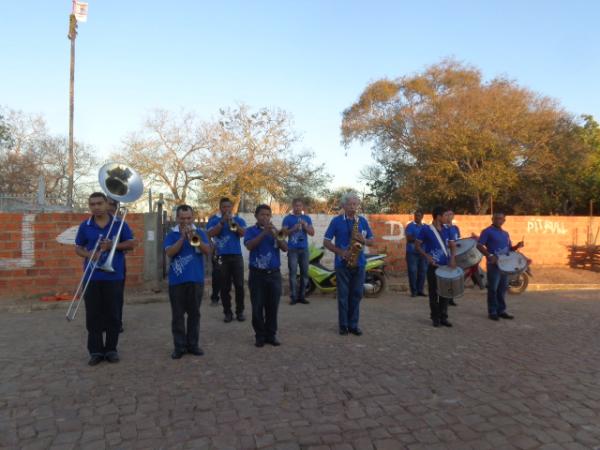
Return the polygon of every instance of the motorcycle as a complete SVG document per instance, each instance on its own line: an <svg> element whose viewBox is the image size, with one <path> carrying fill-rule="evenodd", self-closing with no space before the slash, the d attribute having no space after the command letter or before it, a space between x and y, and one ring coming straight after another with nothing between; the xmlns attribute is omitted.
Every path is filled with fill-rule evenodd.
<svg viewBox="0 0 600 450"><path fill-rule="evenodd" d="M335 270L329 268L323 265L321 261L325 253L324 247L318 248L312 244L309 248L309 263L308 276L309 280L306 289L306 296L310 295L317 289L323 293L332 293L336 291L337 287ZM385 254L366 254L366 261L364 291L364 296L372 298L377 297L384 292L386 282L384 269L385 265Z"/></svg>
<svg viewBox="0 0 600 450"><path fill-rule="evenodd" d="M525 271L517 274L509 275L508 280L509 284L508 293L515 295L520 294L526 290L529 283L529 279L533 276L530 265L528 265ZM465 281L472 279L474 286L477 285L481 289L485 289L487 286L487 275L480 265L476 265L464 270L464 275Z"/></svg>

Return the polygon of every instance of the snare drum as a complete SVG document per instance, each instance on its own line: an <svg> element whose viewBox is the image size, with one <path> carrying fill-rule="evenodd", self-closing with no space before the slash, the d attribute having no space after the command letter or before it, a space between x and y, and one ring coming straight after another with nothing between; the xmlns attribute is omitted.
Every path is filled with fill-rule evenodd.
<svg viewBox="0 0 600 450"><path fill-rule="evenodd" d="M527 259L522 253L510 251L508 255L497 255L497 264L499 269L501 273L509 275L514 275L519 274L523 272L527 269Z"/></svg>
<svg viewBox="0 0 600 450"><path fill-rule="evenodd" d="M477 241L472 238L464 238L456 240L456 253L455 258L457 266L465 269L479 264L483 256L481 252L477 248Z"/></svg>
<svg viewBox="0 0 600 450"><path fill-rule="evenodd" d="M437 292L439 296L447 298L456 298L461 297L464 293L464 272L460 267L452 268L448 266L439 266L435 272L437 280Z"/></svg>

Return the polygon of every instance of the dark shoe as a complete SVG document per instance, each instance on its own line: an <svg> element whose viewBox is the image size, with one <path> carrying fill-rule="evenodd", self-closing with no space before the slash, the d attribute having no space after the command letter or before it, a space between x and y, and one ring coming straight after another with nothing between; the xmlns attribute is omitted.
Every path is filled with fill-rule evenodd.
<svg viewBox="0 0 600 450"><path fill-rule="evenodd" d="M196 356L200 356L204 355L204 354L203 350L199 347L195 347L197 348L188 349L188 353L189 353Z"/></svg>
<svg viewBox="0 0 600 450"><path fill-rule="evenodd" d="M123 333L124 332L124 328L121 326L119 330L119 333Z"/></svg>
<svg viewBox="0 0 600 450"><path fill-rule="evenodd" d="M120 361L120 359L118 354L116 351L106 352L105 359L110 363L116 363Z"/></svg>
<svg viewBox="0 0 600 450"><path fill-rule="evenodd" d="M241 313L237 314L237 317L236 317L239 322L242 322L246 320L246 319L243 313Z"/></svg>
<svg viewBox="0 0 600 450"><path fill-rule="evenodd" d="M440 320L440 324L447 327L450 327L454 326L450 322L446 320L442 320L441 322Z"/></svg>
<svg viewBox="0 0 600 450"><path fill-rule="evenodd" d="M340 327L339 330L339 334L342 335L348 335L348 329L345 327Z"/></svg>
<svg viewBox="0 0 600 450"><path fill-rule="evenodd" d="M412 298L416 297L418 295L414 293L411 293L410 296Z"/></svg>
<svg viewBox="0 0 600 450"><path fill-rule="evenodd" d="M103 361L104 357L103 355L92 355L89 360L88 363L89 366L94 366L98 364Z"/></svg>
<svg viewBox="0 0 600 450"><path fill-rule="evenodd" d="M427 297L427 294L426 294L422 292L421 292L417 294L418 296L423 297Z"/></svg>
<svg viewBox="0 0 600 450"><path fill-rule="evenodd" d="M490 315L488 316L490 320L496 321L500 320L499 319L498 315Z"/></svg>
<svg viewBox="0 0 600 450"><path fill-rule="evenodd" d="M232 322L233 318L233 314L231 313L226 313L224 318L224 322L227 323L228 323Z"/></svg>
<svg viewBox="0 0 600 450"><path fill-rule="evenodd" d="M288 303L291 305L295 305L297 302L293 300L292 300Z"/></svg>
<svg viewBox="0 0 600 450"><path fill-rule="evenodd" d="M264 341L262 340L257 339L255 342L255 346L261 348L259 347L264 347Z"/></svg>
<svg viewBox="0 0 600 450"><path fill-rule="evenodd" d="M363 334L362 330L359 328L349 328L349 332L353 334L353 335L360 336Z"/></svg>
<svg viewBox="0 0 600 450"><path fill-rule="evenodd" d="M440 322L436 320L432 320L433 327L437 327L436 328L440 326Z"/></svg>
<svg viewBox="0 0 600 450"><path fill-rule="evenodd" d="M299 300L298 303L305 304L310 304L310 301L309 301L305 299L301 299L303 300Z"/></svg>
<svg viewBox="0 0 600 450"><path fill-rule="evenodd" d="M218 306L219 302L218 300L211 300L210 306L214 307L217 306Z"/></svg>
<svg viewBox="0 0 600 450"><path fill-rule="evenodd" d="M183 356L184 352L179 350L174 350L171 355L171 358L174 359L179 359Z"/></svg>
<svg viewBox="0 0 600 450"><path fill-rule="evenodd" d="M452 306L457 306L457 303L452 299L450 300L449 300L448 304Z"/></svg>
<svg viewBox="0 0 600 450"><path fill-rule="evenodd" d="M510 320L514 319L514 316L509 314L505 312L500 314L499 313L499 317L504 319L508 319Z"/></svg>
<svg viewBox="0 0 600 450"><path fill-rule="evenodd" d="M265 342L273 346L280 346L281 344L281 343L276 337L273 337L273 338L265 340L267 341Z"/></svg>

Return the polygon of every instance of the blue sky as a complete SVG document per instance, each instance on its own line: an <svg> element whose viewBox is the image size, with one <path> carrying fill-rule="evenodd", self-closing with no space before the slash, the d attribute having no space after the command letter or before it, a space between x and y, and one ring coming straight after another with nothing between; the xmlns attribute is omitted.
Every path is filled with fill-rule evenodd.
<svg viewBox="0 0 600 450"><path fill-rule="evenodd" d="M449 56L479 67L487 79L501 74L557 100L572 114L591 114L600 120L600 2L590 1L350 1L159 1L89 0L89 20L79 26L76 61L76 107L75 138L93 145L101 156L117 149L124 135L139 128L147 112L153 108L190 109L207 119L214 116L220 108L243 102L253 107L279 107L293 114L296 129L303 134L302 148L311 148L334 175L333 185L356 185L359 171L371 161L369 147L353 146L346 157L340 141L341 112L353 103L368 83L382 77L396 77L414 73ZM68 134L68 92L69 42L66 38L71 2L67 0L0 1L0 41L3 47L0 74L0 105L45 115L52 133Z"/></svg>

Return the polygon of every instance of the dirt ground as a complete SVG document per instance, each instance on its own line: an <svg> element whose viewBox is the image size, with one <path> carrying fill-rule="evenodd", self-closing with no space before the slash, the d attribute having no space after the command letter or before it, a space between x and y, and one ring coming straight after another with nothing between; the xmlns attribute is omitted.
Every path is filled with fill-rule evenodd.
<svg viewBox="0 0 600 450"><path fill-rule="evenodd" d="M536 267L533 264L532 268L533 276L529 283L550 284L600 284L600 272L594 272L589 270L575 269L567 267L548 267L544 266Z"/></svg>

